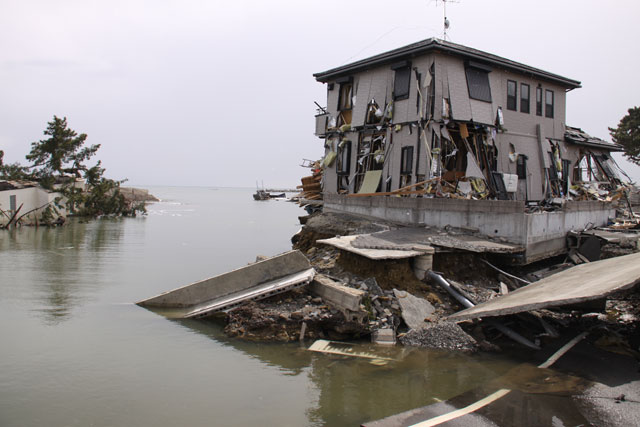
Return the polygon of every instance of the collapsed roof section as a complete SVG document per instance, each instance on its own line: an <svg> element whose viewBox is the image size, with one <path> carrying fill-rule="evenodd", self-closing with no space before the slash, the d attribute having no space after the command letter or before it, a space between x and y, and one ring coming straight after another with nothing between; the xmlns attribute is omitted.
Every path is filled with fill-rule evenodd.
<svg viewBox="0 0 640 427"><path fill-rule="evenodd" d="M617 152L625 151L621 145L608 142L599 138L591 136L579 128L575 127L566 126L565 133L565 141L568 143L586 147L603 149L608 151Z"/></svg>

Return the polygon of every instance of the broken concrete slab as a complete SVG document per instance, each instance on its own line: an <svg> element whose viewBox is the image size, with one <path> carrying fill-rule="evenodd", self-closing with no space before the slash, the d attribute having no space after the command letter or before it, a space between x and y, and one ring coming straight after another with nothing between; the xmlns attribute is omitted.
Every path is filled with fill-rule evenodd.
<svg viewBox="0 0 640 427"><path fill-rule="evenodd" d="M640 253L632 254L579 265L550 276L502 296L451 315L449 319L457 321L485 317L499 316L540 309L548 307L579 303L604 297L614 292L632 287L640 282Z"/></svg>
<svg viewBox="0 0 640 427"><path fill-rule="evenodd" d="M416 250L421 250L432 245L480 253L503 253L512 254L523 252L524 248L513 244L498 242L470 234L452 230L451 232L430 228L403 227L398 229L358 235L351 245L357 249Z"/></svg>
<svg viewBox="0 0 640 427"><path fill-rule="evenodd" d="M401 308L401 314L403 319L410 329L422 329L427 327L428 325L424 320L435 313L435 308L426 300L415 296L405 291L393 289L394 294Z"/></svg>
<svg viewBox="0 0 640 427"><path fill-rule="evenodd" d="M141 306L163 312L169 317L187 318L194 317L204 317L219 311L224 311L235 307L246 301L262 299L307 284L313 279L315 272L308 260L300 251L294 250L229 272L166 292L159 295L136 303Z"/></svg>
<svg viewBox="0 0 640 427"><path fill-rule="evenodd" d="M311 292L319 296L324 300L339 309L348 310L355 312L360 311L360 305L365 292L361 290L356 289L345 286L321 274L316 274L310 288Z"/></svg>
<svg viewBox="0 0 640 427"><path fill-rule="evenodd" d="M399 259L410 258L424 254L428 249L424 251L412 250L375 249L359 248L354 247L352 243L358 236L352 235L354 236L343 236L327 239L317 240L317 243L325 244L374 260L391 259Z"/></svg>
<svg viewBox="0 0 640 427"><path fill-rule="evenodd" d="M583 234L595 236L609 243L629 243L636 247L636 248L640 247L640 234L631 232L609 231L607 230L594 229L590 230L582 231L581 234Z"/></svg>

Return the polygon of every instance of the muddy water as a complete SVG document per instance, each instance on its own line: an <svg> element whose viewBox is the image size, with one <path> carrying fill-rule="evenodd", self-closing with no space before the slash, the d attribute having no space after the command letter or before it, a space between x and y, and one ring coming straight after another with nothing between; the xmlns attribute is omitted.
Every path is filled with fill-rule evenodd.
<svg viewBox="0 0 640 427"><path fill-rule="evenodd" d="M0 233L0 426L138 426L353 425L456 396L495 379L516 365L503 358L401 349L392 350L394 361L381 365L362 359L331 356L309 352L298 345L248 343L226 339L219 324L211 321L171 321L131 303L149 296L244 265L258 254L273 255L290 249L289 237L298 230L297 216L304 213L294 204L280 201L254 202L250 190L202 188L151 188L163 201L150 206L146 218L76 222L59 229L28 228Z"/></svg>

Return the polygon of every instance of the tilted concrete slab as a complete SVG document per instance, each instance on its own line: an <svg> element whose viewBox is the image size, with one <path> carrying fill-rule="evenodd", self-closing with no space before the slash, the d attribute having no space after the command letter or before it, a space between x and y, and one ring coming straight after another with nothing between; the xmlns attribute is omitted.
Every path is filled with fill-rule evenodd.
<svg viewBox="0 0 640 427"><path fill-rule="evenodd" d="M312 268L296 273L248 288L240 290L231 294L197 305L183 316L186 318L196 318L205 317L218 311L229 310L238 306L250 300L258 300L266 298L276 294L284 292L294 288L308 284L314 277L315 270Z"/></svg>
<svg viewBox="0 0 640 427"><path fill-rule="evenodd" d="M604 240L609 243L624 243L629 242L638 247L639 244L640 234L631 232L613 231L594 229L590 230L582 231L581 234L592 235Z"/></svg>
<svg viewBox="0 0 640 427"><path fill-rule="evenodd" d="M262 299L308 283L313 279L315 272L308 260L300 251L295 250L207 279L169 291L148 299L136 303L141 306L160 311L173 310L172 317L203 317L220 311L228 310L246 301Z"/></svg>
<svg viewBox="0 0 640 427"><path fill-rule="evenodd" d="M343 236L327 239L317 240L318 243L326 244L337 248L343 250L357 254L373 260L392 259L400 259L416 257L425 253L432 252L434 248L426 248L422 251L412 250L376 249L355 248L351 243L359 236L355 235L351 236Z"/></svg>
<svg viewBox="0 0 640 427"><path fill-rule="evenodd" d="M485 317L499 316L540 309L548 307L579 303L604 297L614 292L632 287L640 282L640 252L628 255L584 264L563 271L521 288L506 295L496 298L449 316L449 319L457 321Z"/></svg>

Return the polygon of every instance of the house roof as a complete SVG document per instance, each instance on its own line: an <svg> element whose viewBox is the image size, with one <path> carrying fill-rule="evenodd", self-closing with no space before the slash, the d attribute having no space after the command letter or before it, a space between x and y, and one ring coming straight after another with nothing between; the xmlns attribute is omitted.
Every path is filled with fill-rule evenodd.
<svg viewBox="0 0 640 427"><path fill-rule="evenodd" d="M574 144L594 148L598 148L610 151L625 151L621 145L608 142L599 138L591 136L579 128L566 126L565 131L565 141Z"/></svg>
<svg viewBox="0 0 640 427"><path fill-rule="evenodd" d="M431 52L443 52L482 62L509 70L526 74L561 85L569 89L581 88L580 82L495 55L458 44L434 38L430 38L358 61L322 72L313 74L317 81L326 82L345 75L363 71L372 67L391 63Z"/></svg>
<svg viewBox="0 0 640 427"><path fill-rule="evenodd" d="M34 181L17 180L13 181L4 180L0 180L0 191L13 190L29 188L38 186L38 183Z"/></svg>

